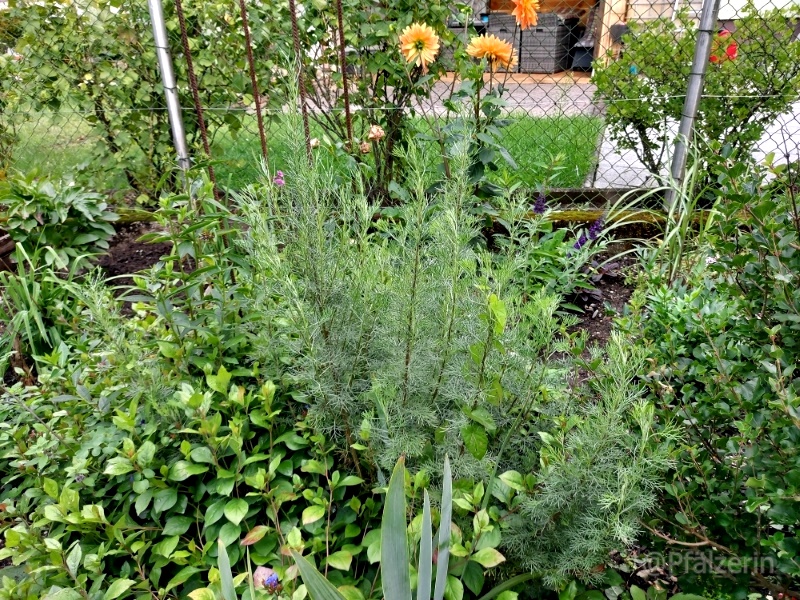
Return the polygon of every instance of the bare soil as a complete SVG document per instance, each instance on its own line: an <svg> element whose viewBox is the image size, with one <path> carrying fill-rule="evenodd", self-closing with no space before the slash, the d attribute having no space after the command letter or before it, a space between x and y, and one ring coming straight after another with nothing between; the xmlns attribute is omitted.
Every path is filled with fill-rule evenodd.
<svg viewBox="0 0 800 600"><path fill-rule="evenodd" d="M154 230L156 225L147 223L134 223L118 226L117 232L110 242L110 247L108 253L100 259L99 264L105 271L112 285L128 285L132 283L132 279L128 276L149 268L156 264L161 257L169 253L171 247L170 243L147 243L138 241L141 236Z"/></svg>

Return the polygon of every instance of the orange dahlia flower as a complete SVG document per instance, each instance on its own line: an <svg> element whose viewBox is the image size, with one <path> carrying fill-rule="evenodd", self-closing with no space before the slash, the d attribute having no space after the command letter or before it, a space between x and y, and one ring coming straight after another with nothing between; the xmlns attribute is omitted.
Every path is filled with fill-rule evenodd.
<svg viewBox="0 0 800 600"><path fill-rule="evenodd" d="M467 53L478 60L486 58L492 71L496 71L498 66L502 66L509 71L516 63L516 56L513 50L512 44L493 35L488 35L484 34L473 38L467 48Z"/></svg>
<svg viewBox="0 0 800 600"><path fill-rule="evenodd" d="M408 63L412 63L421 67L424 73L427 73L428 65L434 61L440 47L439 38L435 32L430 26L424 24L414 23L402 31L399 39L400 43L400 51Z"/></svg>
<svg viewBox="0 0 800 600"><path fill-rule="evenodd" d="M512 13L516 18L518 24L521 30L525 30L529 27L537 25L538 20L537 13L539 10L539 4L538 0L512 0L515 6L515 7Z"/></svg>

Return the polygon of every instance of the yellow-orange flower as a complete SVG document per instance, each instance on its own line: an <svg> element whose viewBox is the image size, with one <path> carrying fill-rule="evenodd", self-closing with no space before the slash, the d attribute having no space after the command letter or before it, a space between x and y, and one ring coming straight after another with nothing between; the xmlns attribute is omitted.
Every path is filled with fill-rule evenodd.
<svg viewBox="0 0 800 600"><path fill-rule="evenodd" d="M425 24L413 23L402 31L400 37L400 50L408 63L412 63L422 68L423 72L427 72L428 65L434 61L439 51L440 46L438 37L433 28Z"/></svg>
<svg viewBox="0 0 800 600"><path fill-rule="evenodd" d="M493 35L488 35L484 34L473 38L467 48L467 53L471 56L478 59L486 58L492 71L496 71L497 67L502 66L509 71L516 63L516 56L513 50L512 44Z"/></svg>
<svg viewBox="0 0 800 600"><path fill-rule="evenodd" d="M516 18L518 24L521 30L525 30L529 27L537 25L538 20L537 16L537 12L539 9L539 4L538 0L513 0L515 7L512 13Z"/></svg>

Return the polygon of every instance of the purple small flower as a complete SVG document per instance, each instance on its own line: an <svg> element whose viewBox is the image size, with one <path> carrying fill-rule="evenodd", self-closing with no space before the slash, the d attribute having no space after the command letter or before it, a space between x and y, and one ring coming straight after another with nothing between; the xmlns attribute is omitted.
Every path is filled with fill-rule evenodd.
<svg viewBox="0 0 800 600"><path fill-rule="evenodd" d="M605 216L601 216L591 225L588 232L588 236L590 240L594 240L598 238L604 227L605 223Z"/></svg>
<svg viewBox="0 0 800 600"><path fill-rule="evenodd" d="M538 195L533 208L533 213L540 215L545 213L547 207L546 204L546 199L544 193L540 192Z"/></svg>
<svg viewBox="0 0 800 600"><path fill-rule="evenodd" d="M274 593L280 584L279 583L278 575L270 568L261 566L257 568L253 574L253 581L255 589L265 589L270 593Z"/></svg>
<svg viewBox="0 0 800 600"><path fill-rule="evenodd" d="M579 250L587 243L588 239L587 235L582 233L579 238L575 243L573 247L574 249Z"/></svg>
<svg viewBox="0 0 800 600"><path fill-rule="evenodd" d="M277 186L278 187L283 187L285 184L284 176L283 172L279 170L280 171L277 171L273 179L273 184Z"/></svg>
<svg viewBox="0 0 800 600"><path fill-rule="evenodd" d="M277 574L273 573L267 577L264 583L265 587L269 593L273 593L278 588L279 582Z"/></svg>

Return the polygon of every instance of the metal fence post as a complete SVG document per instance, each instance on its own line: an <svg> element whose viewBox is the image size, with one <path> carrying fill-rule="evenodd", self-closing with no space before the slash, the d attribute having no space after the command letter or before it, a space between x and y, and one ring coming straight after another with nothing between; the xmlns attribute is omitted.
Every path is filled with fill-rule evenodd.
<svg viewBox="0 0 800 600"><path fill-rule="evenodd" d="M169 46L162 3L161 0L148 0L148 4L153 32L156 52L160 69L173 140L180 168L185 171L189 169L190 162L184 126L182 120L181 109Z"/></svg>
<svg viewBox="0 0 800 600"><path fill-rule="evenodd" d="M710 56L712 43L715 32L720 0L703 0L702 9L693 59L687 87L687 92L677 135L671 170L672 177L676 184L676 188L680 186L684 177L687 159L688 145L693 133L694 123L702 94L705 76ZM674 204L676 190L671 187L668 191L665 198L665 207L668 211Z"/></svg>

